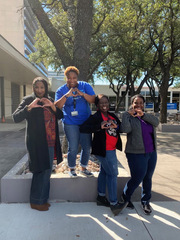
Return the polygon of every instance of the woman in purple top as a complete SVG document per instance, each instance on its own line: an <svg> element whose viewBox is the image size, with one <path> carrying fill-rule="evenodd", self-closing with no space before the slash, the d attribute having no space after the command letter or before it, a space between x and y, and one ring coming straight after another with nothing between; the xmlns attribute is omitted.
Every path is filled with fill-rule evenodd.
<svg viewBox="0 0 180 240"><path fill-rule="evenodd" d="M132 209L135 208L131 201L131 197L136 188L142 183L142 193L141 200L142 208L145 214L149 214L153 211L149 203L151 198L152 178L155 168L157 159L156 144L156 128L159 123L158 118L151 114L144 113L144 104L145 100L142 95L136 95L131 98L131 106L129 110L123 114L121 129L122 132L127 133L127 141L125 151L128 163L130 169L131 177L129 181L125 185L122 196L122 200L128 202L127 208L128 207Z"/></svg>

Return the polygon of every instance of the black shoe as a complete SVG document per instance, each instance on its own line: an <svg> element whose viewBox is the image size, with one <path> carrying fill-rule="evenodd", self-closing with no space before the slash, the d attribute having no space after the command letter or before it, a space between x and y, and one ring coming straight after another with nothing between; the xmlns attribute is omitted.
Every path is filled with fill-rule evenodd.
<svg viewBox="0 0 180 240"><path fill-rule="evenodd" d="M97 205L100 206L104 206L109 207L110 205L110 204L106 197L104 196L102 196L98 195L96 201L97 199Z"/></svg>
<svg viewBox="0 0 180 240"><path fill-rule="evenodd" d="M127 205L127 208L132 209L134 209L135 208L132 202L130 200ZM123 193L121 197L122 201L126 201L125 198L125 194Z"/></svg>
<svg viewBox="0 0 180 240"><path fill-rule="evenodd" d="M125 207L126 209L126 207L128 203L129 202L123 202L121 203L119 202L114 205L110 205L111 211L113 212L114 216L118 215Z"/></svg>
<svg viewBox="0 0 180 240"><path fill-rule="evenodd" d="M134 209L135 208L132 202L130 201L129 200L127 207L127 208L132 209Z"/></svg>
<svg viewBox="0 0 180 240"><path fill-rule="evenodd" d="M152 211L152 209L149 203L147 204L142 203L142 207L143 211L146 215L150 215Z"/></svg>

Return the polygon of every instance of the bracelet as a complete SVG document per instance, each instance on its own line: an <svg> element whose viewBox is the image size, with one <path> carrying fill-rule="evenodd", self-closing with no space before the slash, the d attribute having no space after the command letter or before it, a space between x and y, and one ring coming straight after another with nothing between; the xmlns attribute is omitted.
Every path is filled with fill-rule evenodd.
<svg viewBox="0 0 180 240"><path fill-rule="evenodd" d="M31 110L31 108L30 110L28 104L27 107L27 111L30 112Z"/></svg>

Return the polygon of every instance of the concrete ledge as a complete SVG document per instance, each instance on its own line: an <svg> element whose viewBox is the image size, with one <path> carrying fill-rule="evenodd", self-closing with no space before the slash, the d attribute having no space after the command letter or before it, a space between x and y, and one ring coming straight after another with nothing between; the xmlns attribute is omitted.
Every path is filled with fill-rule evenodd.
<svg viewBox="0 0 180 240"><path fill-rule="evenodd" d="M177 124L172 125L174 124L170 125L171 124L160 124L162 123L159 124L157 129L162 132L172 132L179 133L180 131L180 123L179 125Z"/></svg>
<svg viewBox="0 0 180 240"><path fill-rule="evenodd" d="M74 179L70 178L68 175L64 174L58 175L60 174L52 174L51 179L50 197L49 200L52 201L59 201L82 202L93 202L96 200L97 192L97 174L93 177L89 178L79 176L78 178ZM32 175L31 173L27 174L21 174L28 164L28 158L27 154L1 179L1 202L6 203L25 203L29 202L29 196L31 183ZM123 168L119 168L119 172L120 176L118 176L118 197L122 192L123 188L127 180L128 176L127 171Z"/></svg>

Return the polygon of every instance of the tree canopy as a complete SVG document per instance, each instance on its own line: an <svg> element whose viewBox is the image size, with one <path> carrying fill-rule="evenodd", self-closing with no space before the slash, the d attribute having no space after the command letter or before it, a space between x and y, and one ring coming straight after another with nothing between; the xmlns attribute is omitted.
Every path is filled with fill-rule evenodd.
<svg viewBox="0 0 180 240"><path fill-rule="evenodd" d="M161 122L166 122L167 106L167 94L168 88L180 74L180 0L83 0L28 0L31 7L41 26L36 35L36 47L38 51L31 56L32 61L42 61L47 65L57 70L70 65L74 65L79 68L81 74L79 79L87 81L92 80L95 73L109 80L110 86L117 95L117 105L121 101L119 88L125 84L130 95L140 92L144 83L149 81L149 86L154 86L154 83L158 86L160 94L161 106ZM138 79L141 79L137 89L135 87Z"/></svg>
<svg viewBox="0 0 180 240"><path fill-rule="evenodd" d="M106 43L106 37L103 31L103 24L108 12L108 8L101 8L98 1L95 1L93 6L93 0L74 0L64 1L55 0L44 1L30 0L28 1L41 26L36 35L36 47L38 51L31 56L31 60L37 62L43 61L48 68L49 64L53 68L57 70L70 65L75 65L80 71L80 79L87 81L93 78L93 74L102 62L108 55L110 51Z"/></svg>

